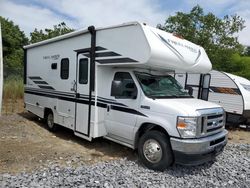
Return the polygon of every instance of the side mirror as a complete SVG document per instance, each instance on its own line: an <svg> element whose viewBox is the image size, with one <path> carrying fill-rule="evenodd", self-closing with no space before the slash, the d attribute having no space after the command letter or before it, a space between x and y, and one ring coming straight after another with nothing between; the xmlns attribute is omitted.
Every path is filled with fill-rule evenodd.
<svg viewBox="0 0 250 188"><path fill-rule="evenodd" d="M111 96L122 96L123 91L122 86L122 82L121 81L113 80L112 83L111 92Z"/></svg>
<svg viewBox="0 0 250 188"><path fill-rule="evenodd" d="M187 86L188 93L191 97L193 94L193 88L189 86L188 88Z"/></svg>
<svg viewBox="0 0 250 188"><path fill-rule="evenodd" d="M209 74L205 74L204 76L203 74L203 79L202 88L208 89L210 86L211 75Z"/></svg>
<svg viewBox="0 0 250 188"><path fill-rule="evenodd" d="M112 81L111 96L117 97L120 98L125 98L136 99L137 95L137 89L135 83L130 79L124 79L123 81L119 81L115 80Z"/></svg>

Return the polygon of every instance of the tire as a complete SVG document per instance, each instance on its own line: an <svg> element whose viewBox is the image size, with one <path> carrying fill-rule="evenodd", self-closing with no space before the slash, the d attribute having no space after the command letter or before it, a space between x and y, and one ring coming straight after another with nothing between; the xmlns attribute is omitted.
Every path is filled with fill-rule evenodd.
<svg viewBox="0 0 250 188"><path fill-rule="evenodd" d="M54 132L57 130L57 126L54 122L54 117L52 112L49 112L46 117L46 124L49 131Z"/></svg>
<svg viewBox="0 0 250 188"><path fill-rule="evenodd" d="M138 146L138 153L140 161L144 164L147 168L159 171L163 171L173 163L173 155L169 139L166 135L158 131L149 131L142 135L139 141Z"/></svg>

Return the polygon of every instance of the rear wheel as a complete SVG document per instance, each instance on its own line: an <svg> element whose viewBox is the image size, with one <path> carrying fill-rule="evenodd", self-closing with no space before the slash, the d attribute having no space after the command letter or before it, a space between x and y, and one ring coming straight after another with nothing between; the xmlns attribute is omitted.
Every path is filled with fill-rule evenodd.
<svg viewBox="0 0 250 188"><path fill-rule="evenodd" d="M52 112L49 112L46 117L46 123L48 128L51 132L55 132L57 130L57 126L54 122L54 117Z"/></svg>
<svg viewBox="0 0 250 188"><path fill-rule="evenodd" d="M170 144L168 137L164 134L158 131L149 131L144 134L140 139L138 145L138 154L140 159L144 165L150 169L162 171L166 169L168 167L173 163L173 156Z"/></svg>

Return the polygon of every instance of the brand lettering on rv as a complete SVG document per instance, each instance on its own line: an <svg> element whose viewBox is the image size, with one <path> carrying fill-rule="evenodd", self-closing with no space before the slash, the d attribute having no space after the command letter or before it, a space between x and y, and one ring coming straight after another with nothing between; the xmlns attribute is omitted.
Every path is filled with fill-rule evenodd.
<svg viewBox="0 0 250 188"><path fill-rule="evenodd" d="M43 58L44 60L49 59L50 59L50 56L43 56Z"/></svg>
<svg viewBox="0 0 250 188"><path fill-rule="evenodd" d="M168 38L168 42L174 45L180 46L186 48L192 52L194 53L198 53L198 50L192 47L182 43L181 42L169 39Z"/></svg>
<svg viewBox="0 0 250 188"><path fill-rule="evenodd" d="M52 54L51 59L55 60L59 59L60 55L58 54L54 55L53 56Z"/></svg>
<svg viewBox="0 0 250 188"><path fill-rule="evenodd" d="M60 58L60 55L58 54L54 54L56 55L47 56L43 56L44 61L45 60L49 59L56 60Z"/></svg>

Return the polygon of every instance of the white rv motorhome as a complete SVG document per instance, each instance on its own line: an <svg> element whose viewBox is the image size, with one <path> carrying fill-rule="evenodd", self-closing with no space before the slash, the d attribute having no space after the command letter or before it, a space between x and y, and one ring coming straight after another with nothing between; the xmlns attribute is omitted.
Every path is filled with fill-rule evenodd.
<svg viewBox="0 0 250 188"><path fill-rule="evenodd" d="M46 120L49 129L54 131L58 124L74 131L75 135L91 141L93 138L102 137L138 150L139 157L143 164L149 168L162 171L174 162L184 164L199 164L212 159L222 151L227 142L227 132L224 128L225 120L224 111L222 107L214 103L192 98L169 73L177 69L202 73L207 73L211 68L211 64L203 48L183 39L178 38L171 34L144 24L135 22L109 27L96 29L92 26L85 30L81 30L41 42L25 46L24 78L25 86L25 105L27 110Z"/></svg>
<svg viewBox="0 0 250 188"><path fill-rule="evenodd" d="M225 109L227 116L226 120L228 124L238 125L243 124L250 124L250 81L242 77L238 76L228 73L215 70L211 70L208 74L184 73L176 73L174 77L185 89L192 89L192 95L197 98L209 101L216 103L220 105Z"/></svg>

